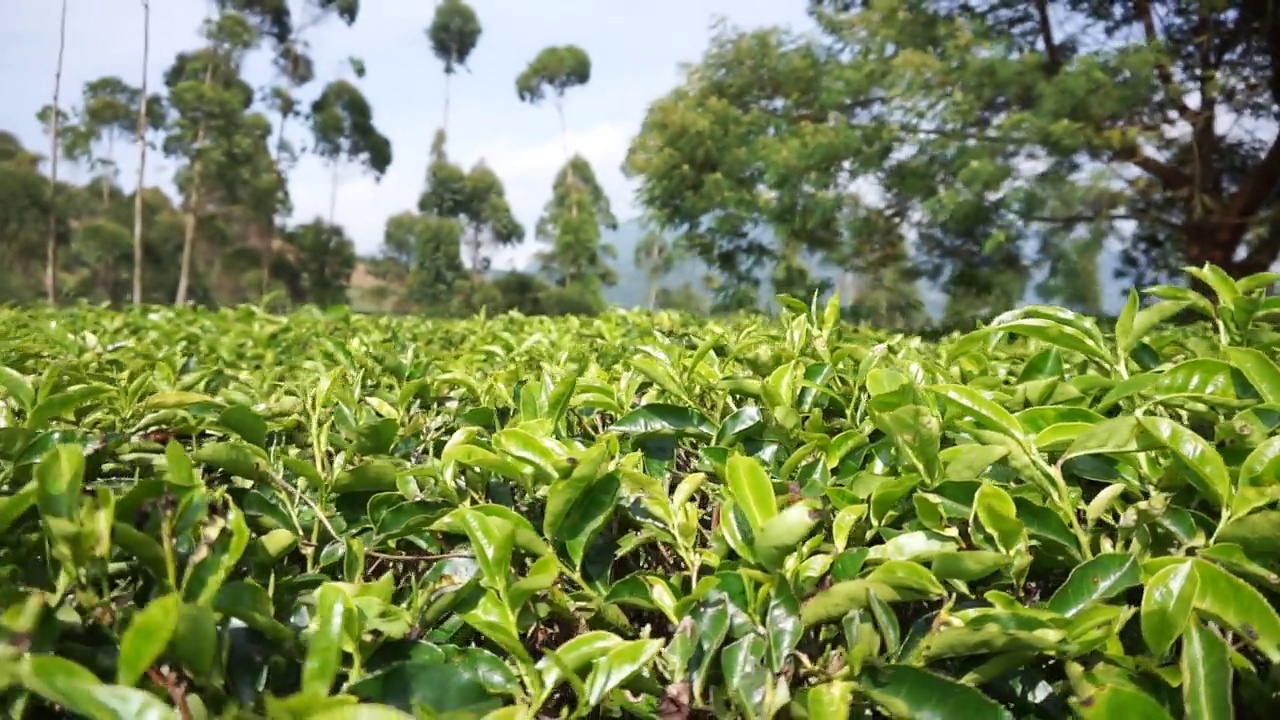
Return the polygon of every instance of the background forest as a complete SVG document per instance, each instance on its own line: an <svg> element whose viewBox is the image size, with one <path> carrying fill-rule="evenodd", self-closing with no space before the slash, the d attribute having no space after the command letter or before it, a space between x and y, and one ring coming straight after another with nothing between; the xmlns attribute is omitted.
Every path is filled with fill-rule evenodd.
<svg viewBox="0 0 1280 720"><path fill-rule="evenodd" d="M889 328L966 325L1034 297L1093 313L1113 310L1129 286L1179 281L1181 265L1211 262L1238 276L1270 268L1280 254L1280 138L1280 3L1273 0L864 0L809 0L806 28L714 28L704 55L684 70L682 83L652 103L624 162L644 217L619 221L589 159L573 150L566 129L573 96L593 91L592 58L573 42L549 45L515 78L468 76L468 60L484 40L483 19L464 0L442 0L424 33L422 67L430 53L446 88L418 203L387 219L380 251L363 258L333 212L352 171L382 176L396 159L394 138L385 136L361 86L368 73L392 72L352 57L337 74L318 70L309 38L320 25L357 23L373 6L353 0L221 0L211 3L199 43L174 57L151 57L149 2L142 0L138 77L99 77L79 87L64 87L62 45L48 106L34 108L48 144L35 148L0 130L0 290L2 302L189 303L350 304L358 310L456 316L477 312L594 313L614 303L720 313L767 306L776 291L800 296L839 288L849 316ZM451 90L460 75L470 83L510 83L518 99L558 116L565 157L537 223L527 228L513 215L501 177L483 161L464 167L449 153ZM288 176L306 154L323 160L332 171L328 216L295 217ZM529 268L498 271L493 255L523 242L539 248ZM245 63L269 56L275 77L263 86L245 80ZM165 66L160 88L144 82L152 62ZM155 178L157 157L177 172Z"/></svg>

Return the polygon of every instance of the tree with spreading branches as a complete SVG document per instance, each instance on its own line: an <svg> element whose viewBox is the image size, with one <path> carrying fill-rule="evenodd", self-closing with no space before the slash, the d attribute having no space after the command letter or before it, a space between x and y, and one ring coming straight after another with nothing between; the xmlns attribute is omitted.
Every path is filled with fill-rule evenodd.
<svg viewBox="0 0 1280 720"><path fill-rule="evenodd" d="M586 85L591 79L591 60L586 51L575 45L549 46L540 52L516 78L517 95L522 102L537 105L550 96L560 123L561 136L566 158L570 156L564 101L564 96L569 89Z"/></svg>
<svg viewBox="0 0 1280 720"><path fill-rule="evenodd" d="M315 152L329 164L331 172L331 194L328 221L333 224L341 169L347 163L357 163L380 179L392 162L392 150L390 142L374 125L372 108L357 86L351 81L339 79L329 83L311 105L311 127L315 142Z"/></svg>

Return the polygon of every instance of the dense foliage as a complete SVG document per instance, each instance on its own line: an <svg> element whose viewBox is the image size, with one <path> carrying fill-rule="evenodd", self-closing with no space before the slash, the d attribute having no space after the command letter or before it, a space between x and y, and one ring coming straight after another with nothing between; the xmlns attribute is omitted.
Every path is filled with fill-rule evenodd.
<svg viewBox="0 0 1280 720"><path fill-rule="evenodd" d="M9 717L47 717L54 707L94 718L187 717L336 718L602 716L682 718L712 710L721 717L1260 718L1277 709L1280 422L1279 301L1258 292L1273 276L1233 280L1209 265L1194 271L1211 295L1163 285L1142 308L1136 293L1110 333L1086 316L1048 305L1010 311L978 331L933 343L841 324L836 305L786 300L782 318L699 321L669 313L553 319L508 315L459 321L375 318L340 311L271 315L251 307L118 313L90 307L0 313L0 563L4 642L0 647L0 698ZM1193 324L1171 325L1174 314L1199 316Z"/></svg>
<svg viewBox="0 0 1280 720"><path fill-rule="evenodd" d="M948 294L947 316L987 319L1033 291L1080 311L1097 312L1104 290L1098 284L1115 271L1138 285L1177 280L1179 266L1213 262L1235 277L1270 269L1280 253L1280 141L1274 123L1280 99L1280 8L1274 0L808 0L815 29L718 27L705 56L688 68L684 82L651 105L640 133L632 144L626 168L639 181L641 202L663 229L676 234L725 275L725 295L750 282L752 267L791 264L802 249L869 280L858 292L892 319L911 287L883 277L926 276ZM1112 267L1100 275L1099 258L1109 244Z"/></svg>

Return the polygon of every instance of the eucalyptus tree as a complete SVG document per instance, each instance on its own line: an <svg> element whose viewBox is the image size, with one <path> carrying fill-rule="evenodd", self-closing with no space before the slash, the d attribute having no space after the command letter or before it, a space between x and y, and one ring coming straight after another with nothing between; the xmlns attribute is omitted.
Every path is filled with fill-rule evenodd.
<svg viewBox="0 0 1280 720"><path fill-rule="evenodd" d="M27 149L10 133L0 131L0 260L7 271L0 274L0 301L31 301L44 294L40 269L43 245L45 241L49 214L48 201L48 178L40 172L41 155Z"/></svg>
<svg viewBox="0 0 1280 720"><path fill-rule="evenodd" d="M380 179L392 162L392 150L390 142L374 125L372 108L360 90L351 81L340 79L330 82L312 104L310 115L312 133L315 140L315 152L329 164L331 172L331 192L328 222L333 223L341 168L346 163L357 163ZM353 63L358 75L362 73L362 67L357 63Z"/></svg>
<svg viewBox="0 0 1280 720"><path fill-rule="evenodd" d="M478 44L483 29L473 8L463 0L443 0L436 5L432 21L426 31L433 55L443 64L445 90L442 129L447 132L449 123L452 77L459 68L466 68L467 60Z"/></svg>
<svg viewBox="0 0 1280 720"><path fill-rule="evenodd" d="M564 105L564 95L570 89L586 85L591 79L591 60L586 51L576 45L548 46L538 54L516 78L517 94L521 101L535 106L550 96L560 123L562 142L566 158L570 156Z"/></svg>
<svg viewBox="0 0 1280 720"><path fill-rule="evenodd" d="M465 184L465 200L459 216L465 230L463 241L469 252L470 265L474 275L488 270L493 259L487 254L495 248L512 246L522 241L525 235L525 229L515 217L505 195L505 188L500 179L484 161L480 160L467 172Z"/></svg>
<svg viewBox="0 0 1280 720"><path fill-rule="evenodd" d="M603 229L615 230L619 226L610 204L589 163L581 155L574 155L555 177L552 196L537 224L536 235L548 248L538 255L542 268L560 288L572 288L594 302L602 302L602 287L615 285L618 277L606 260L616 257L616 249L602 242Z"/></svg>
<svg viewBox="0 0 1280 720"><path fill-rule="evenodd" d="M644 271L647 285L647 296L646 307L651 310L657 309L657 298L662 279L671 273L681 258L679 249L672 243L656 228L646 227L645 231L635 248L633 260L636 266Z"/></svg>
<svg viewBox="0 0 1280 720"><path fill-rule="evenodd" d="M42 129L45 136L51 143L56 131L58 152L58 174L62 176L64 171L83 163L92 167L92 150L93 134L89 127L81 121L74 109L60 107L56 109L52 104L45 104L37 112L35 116ZM49 161L50 157L47 155L41 158Z"/></svg>
<svg viewBox="0 0 1280 720"><path fill-rule="evenodd" d="M424 214L448 218L457 218L464 212L468 198L467 173L463 168L450 160L445 147L447 137L444 130L438 130L433 138L424 186L417 203L418 211Z"/></svg>
<svg viewBox="0 0 1280 720"><path fill-rule="evenodd" d="M78 110L79 122L90 141L91 161L100 171L100 187L103 206L111 203L110 190L117 175L115 152L116 143L120 138L136 134L138 120L141 115L146 128L156 130L163 126L164 119L162 102L159 97L146 99L147 108L143 109L143 91L114 76L105 76L86 83L83 89L81 105ZM93 148L96 144L106 145L100 152Z"/></svg>
<svg viewBox="0 0 1280 720"><path fill-rule="evenodd" d="M465 249L465 259L474 277L481 275L488 269L491 260L486 253L494 248L509 246L523 240L526 230L516 219L505 196L505 189L500 179L484 161L480 160L467 172L451 161L445 149L446 135L442 129L434 137L425 185L418 202L418 209L424 216L455 220L460 224L459 241Z"/></svg>
<svg viewBox="0 0 1280 720"><path fill-rule="evenodd" d="M179 54L164 77L173 114L164 142L166 154L184 163L178 174L178 186L184 197L184 237L175 304L185 304L188 300L198 225L208 197L239 160L238 147L253 100L253 89L242 79L240 71L245 56L259 41L260 35L248 18L236 12L225 11L205 22L203 32L206 44L198 50Z"/></svg>
<svg viewBox="0 0 1280 720"><path fill-rule="evenodd" d="M462 224L457 218L405 211L388 218L385 225L382 256L403 270L405 296L415 308L436 315L442 315L447 313L455 286L466 277L467 272L461 256L460 248L463 230Z"/></svg>
<svg viewBox="0 0 1280 720"><path fill-rule="evenodd" d="M276 77L266 90L264 102L276 116L273 162L282 194L274 223L282 228L290 208L287 177L300 152L288 139L288 126L303 116L299 92L317 78L314 63L310 53L309 32L335 16L348 28L356 22L360 8L357 0L234 0L238 9L256 19L260 31L271 40ZM266 296L270 284L275 232L266 232L260 251L260 279L262 296Z"/></svg>

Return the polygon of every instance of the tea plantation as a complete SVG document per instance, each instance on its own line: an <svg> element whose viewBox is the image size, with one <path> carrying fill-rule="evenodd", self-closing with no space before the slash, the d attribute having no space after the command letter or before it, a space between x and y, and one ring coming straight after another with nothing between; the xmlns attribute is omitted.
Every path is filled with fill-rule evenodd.
<svg viewBox="0 0 1280 720"><path fill-rule="evenodd" d="M1212 266L1188 271L1204 291L1155 287L1108 325L1056 307L1032 306L1005 314L980 330L934 343L841 324L836 306L788 301L782 317L717 320L618 312L595 318L482 317L452 322L307 311L281 317L255 310L0 310L0 702L9 717L313 719L619 717L648 718L1258 718L1279 710L1280 477L1280 298L1263 296L1275 275L1232 281Z"/></svg>

